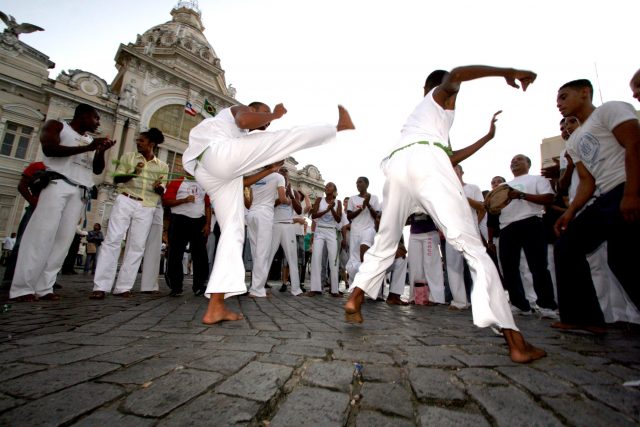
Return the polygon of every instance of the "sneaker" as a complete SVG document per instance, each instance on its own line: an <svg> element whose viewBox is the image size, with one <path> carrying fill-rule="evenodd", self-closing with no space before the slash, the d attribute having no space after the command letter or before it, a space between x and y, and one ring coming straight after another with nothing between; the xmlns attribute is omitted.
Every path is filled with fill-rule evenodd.
<svg viewBox="0 0 640 427"><path fill-rule="evenodd" d="M561 320L559 315L558 310L556 310L545 308L540 307L536 305L534 306L533 306L532 310L536 313L542 318L557 320Z"/></svg>
<svg viewBox="0 0 640 427"><path fill-rule="evenodd" d="M279 290L279 292L286 292L287 290L287 285L283 283Z"/></svg>
<svg viewBox="0 0 640 427"><path fill-rule="evenodd" d="M169 294L170 297L181 297L183 295L183 291L181 290L171 290L171 292Z"/></svg>
<svg viewBox="0 0 640 427"><path fill-rule="evenodd" d="M511 308L512 313L515 314L523 315L524 316L528 316L534 313L533 309L530 309L527 311L522 310L517 307L512 305Z"/></svg>

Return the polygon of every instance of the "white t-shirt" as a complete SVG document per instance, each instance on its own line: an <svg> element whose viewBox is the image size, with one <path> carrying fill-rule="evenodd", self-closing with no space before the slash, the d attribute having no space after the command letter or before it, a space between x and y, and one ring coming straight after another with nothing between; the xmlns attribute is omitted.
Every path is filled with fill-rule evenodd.
<svg viewBox="0 0 640 427"><path fill-rule="evenodd" d="M502 229L514 222L535 216L541 217L544 213L544 206L542 205L519 199L513 199L500 213L500 228ZM539 195L546 194L552 194L554 193L548 180L542 176L538 176L525 174L514 178L514 179L506 184L519 191L529 194Z"/></svg>
<svg viewBox="0 0 640 427"><path fill-rule="evenodd" d="M481 189L477 185L473 184L463 183L463 191L466 197L473 200L483 203L485 199L483 198ZM471 211L477 220L477 213L475 209L469 205Z"/></svg>
<svg viewBox="0 0 640 427"><path fill-rule="evenodd" d="M43 158L43 162L48 170L52 170L61 174L74 183L89 187L94 186L93 173L93 160L94 152L91 151L69 156L57 157L49 157L45 155ZM89 145L93 140L91 136L78 134L72 127L65 122L62 122L63 126L59 136L61 146L73 147Z"/></svg>
<svg viewBox="0 0 640 427"><path fill-rule="evenodd" d="M278 196L278 187L285 188L285 179L281 174L273 172L251 186L253 196L253 200L250 209L250 213L259 210L274 212L274 203Z"/></svg>
<svg viewBox="0 0 640 427"><path fill-rule="evenodd" d="M180 184L176 194L176 200L185 198L192 194L195 198L194 202L180 204L171 208L172 214L177 214L186 216L192 218L200 218L205 215L205 199L206 193L200 184L194 180L184 179Z"/></svg>
<svg viewBox="0 0 640 427"><path fill-rule="evenodd" d="M370 212L369 208L366 208L353 219L351 223L352 230L359 231L369 228L374 228L375 224L374 220ZM354 195L349 198L347 211L351 211L353 212L362 208L364 198L358 195ZM380 212L381 206L378 197L372 194L369 203L370 205L375 211Z"/></svg>
<svg viewBox="0 0 640 427"><path fill-rule="evenodd" d="M189 136L189 144L182 157L183 165L184 170L193 175L195 174L196 161L199 156L205 151L210 144L231 139L238 138L247 134L247 130L241 129L237 126L230 107L222 110L214 117L205 119L191 130Z"/></svg>
<svg viewBox="0 0 640 427"><path fill-rule="evenodd" d="M316 227L329 228L338 228L338 223L335 219L331 211L330 210L322 216L316 219ZM322 212L328 209L328 204L324 196L319 203L318 212ZM337 205L338 201L336 199L334 209L337 210Z"/></svg>
<svg viewBox="0 0 640 427"><path fill-rule="evenodd" d="M6 236L3 243L3 249L8 250L12 250L15 244L16 240L16 238L13 238L9 236Z"/></svg>
<svg viewBox="0 0 640 427"><path fill-rule="evenodd" d="M274 222L288 223L292 223L293 215L294 217L294 212L292 204L280 204L274 207Z"/></svg>
<svg viewBox="0 0 640 427"><path fill-rule="evenodd" d="M599 194L604 194L626 181L625 164L625 149L619 143L612 132L621 123L631 120L637 120L636 112L630 104L618 101L609 101L595 109L589 117L580 127L575 130L567 142L567 151L575 163L582 162L593 176L596 182L596 187Z"/></svg>

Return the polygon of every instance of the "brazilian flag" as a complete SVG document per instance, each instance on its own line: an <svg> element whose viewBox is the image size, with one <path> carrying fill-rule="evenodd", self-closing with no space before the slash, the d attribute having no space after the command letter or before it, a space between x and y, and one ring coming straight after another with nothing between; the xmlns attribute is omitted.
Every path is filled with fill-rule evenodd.
<svg viewBox="0 0 640 427"><path fill-rule="evenodd" d="M216 109L213 104L211 104L205 97L204 108L203 106L204 111L205 111L212 116L215 116L216 113Z"/></svg>

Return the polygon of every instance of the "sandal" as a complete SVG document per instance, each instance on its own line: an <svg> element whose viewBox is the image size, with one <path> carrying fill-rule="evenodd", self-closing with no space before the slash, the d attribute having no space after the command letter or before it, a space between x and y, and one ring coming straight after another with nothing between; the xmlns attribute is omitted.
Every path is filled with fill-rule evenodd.
<svg viewBox="0 0 640 427"><path fill-rule="evenodd" d="M101 300L105 298L106 294L104 291L93 291L89 297L89 299L96 300Z"/></svg>
<svg viewBox="0 0 640 427"><path fill-rule="evenodd" d="M125 298L129 298L133 297L133 293L129 291L125 291L125 292L118 293L114 293L113 296Z"/></svg>

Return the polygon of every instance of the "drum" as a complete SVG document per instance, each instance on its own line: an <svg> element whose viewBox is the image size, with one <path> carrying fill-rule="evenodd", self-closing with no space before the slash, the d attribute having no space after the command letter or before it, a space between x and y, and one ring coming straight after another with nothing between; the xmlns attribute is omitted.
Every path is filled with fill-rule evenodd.
<svg viewBox="0 0 640 427"><path fill-rule="evenodd" d="M508 195L509 191L514 190L509 185L504 184L495 188L495 189L488 193L484 203L486 209L488 213L496 215L499 214L502 209L509 204L511 200Z"/></svg>

